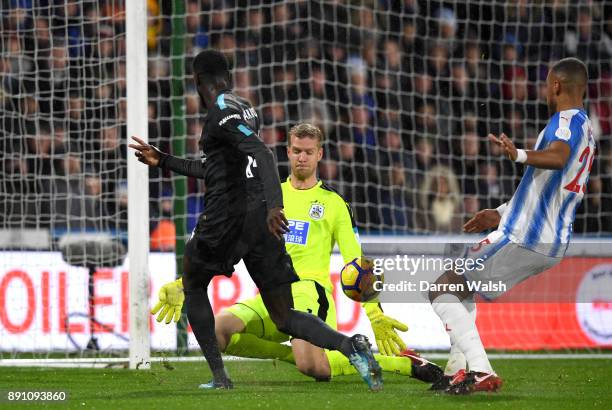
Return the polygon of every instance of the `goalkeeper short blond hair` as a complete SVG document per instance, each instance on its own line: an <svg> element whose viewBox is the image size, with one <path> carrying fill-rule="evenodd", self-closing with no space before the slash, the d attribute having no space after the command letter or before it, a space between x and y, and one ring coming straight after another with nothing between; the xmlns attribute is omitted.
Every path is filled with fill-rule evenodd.
<svg viewBox="0 0 612 410"><path fill-rule="evenodd" d="M310 123L299 123L291 128L289 132L288 146L291 146L293 136L300 139L307 138L317 139L317 144L319 148L322 146L323 139L323 135L320 129L316 126Z"/></svg>

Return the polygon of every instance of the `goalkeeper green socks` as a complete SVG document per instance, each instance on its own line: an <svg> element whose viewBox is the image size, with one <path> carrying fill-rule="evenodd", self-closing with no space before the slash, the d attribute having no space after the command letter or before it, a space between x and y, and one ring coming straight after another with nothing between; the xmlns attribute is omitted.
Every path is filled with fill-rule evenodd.
<svg viewBox="0 0 612 410"><path fill-rule="evenodd" d="M258 358L263 359L278 359L290 363L295 364L291 347L283 344L262 339L254 335L247 333L238 333L233 334L224 352L226 354L242 357Z"/></svg>
<svg viewBox="0 0 612 410"><path fill-rule="evenodd" d="M376 354L374 356L379 363L383 371L408 376L412 376L412 363L410 359L406 357L396 356L387 356Z"/></svg>
<svg viewBox="0 0 612 410"><path fill-rule="evenodd" d="M405 357L395 356L386 356L378 354L374 354L375 358L385 372L392 372L398 374L409 376L412 374L411 369L411 360ZM341 353L336 351L325 351L330 365L331 373L332 378L333 376L357 374L356 370L350 363L347 357Z"/></svg>
<svg viewBox="0 0 612 410"><path fill-rule="evenodd" d="M247 333L237 333L232 336L224 352L226 354L242 357L258 358L263 359L276 359L293 364L295 364L294 357L290 346L262 339L254 335ZM408 358L396 356L384 356L376 353L374 356L384 371L409 376L411 375L411 362ZM331 377L335 376L357 374L356 370L350 363L347 357L339 351L330 351L326 350L325 352L329 362L331 371Z"/></svg>

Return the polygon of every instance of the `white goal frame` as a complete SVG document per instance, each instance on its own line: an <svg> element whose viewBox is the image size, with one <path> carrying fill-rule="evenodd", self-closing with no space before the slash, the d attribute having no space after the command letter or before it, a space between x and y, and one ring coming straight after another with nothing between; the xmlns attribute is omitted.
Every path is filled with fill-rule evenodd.
<svg viewBox="0 0 612 410"><path fill-rule="evenodd" d="M147 167L139 163L134 155L127 149L128 173L128 239L130 312L129 319L129 369L149 369L151 364L150 353L150 335L148 319L149 281L148 255L149 251L149 180ZM127 93L127 135L128 139L135 135L148 142L148 113L147 66L147 9L146 0L126 0L126 71Z"/></svg>

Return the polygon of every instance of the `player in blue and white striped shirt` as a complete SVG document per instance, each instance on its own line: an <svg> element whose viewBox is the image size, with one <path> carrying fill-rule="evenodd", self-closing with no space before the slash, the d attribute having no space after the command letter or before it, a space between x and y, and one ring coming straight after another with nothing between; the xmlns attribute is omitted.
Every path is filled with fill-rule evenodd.
<svg viewBox="0 0 612 410"><path fill-rule="evenodd" d="M565 253L569 242L576 210L582 199L595 154L595 143L590 122L582 106L587 84L587 67L576 58L567 58L555 63L547 78L547 101L551 119L539 136L534 150L517 149L509 138L503 134L498 138L490 133L489 140L500 146L509 159L527 166L519 186L510 201L497 208L480 211L463 227L467 233L477 233L493 228L498 228L467 252L467 258L483 258L484 269L467 271L463 276L448 271L437 280L436 284L458 284L463 291L451 292L429 292L432 306L445 325L451 341L451 355L445 372L448 376L434 388L445 388L448 393L465 394L477 391L497 391L503 383L492 369L481 341L475 323L474 285L478 283L503 283L506 291L530 277L546 270L558 263ZM488 299L494 299L505 292L500 288L477 292ZM470 371L465 373L466 364Z"/></svg>
<svg viewBox="0 0 612 410"><path fill-rule="evenodd" d="M502 205L501 210L502 218L499 225L504 234L513 242L540 253L555 257L562 257L568 245L576 210L582 199L595 154L595 144L590 121L582 108L572 108L555 113L539 136L532 157L543 152L537 152L547 147L560 150L559 154L555 153L558 163L554 162L548 165L564 165L560 168L545 168L548 163L542 163L539 168L532 160L527 162L528 166L517 190L509 203ZM565 163L560 160L567 158ZM526 152L527 158L531 155Z"/></svg>

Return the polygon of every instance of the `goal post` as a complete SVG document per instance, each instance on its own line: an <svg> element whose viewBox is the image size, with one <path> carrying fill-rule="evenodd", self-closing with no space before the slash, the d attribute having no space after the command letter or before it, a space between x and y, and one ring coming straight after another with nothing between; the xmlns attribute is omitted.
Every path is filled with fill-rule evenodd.
<svg viewBox="0 0 612 410"><path fill-rule="evenodd" d="M129 320L129 365L130 369L150 369L150 335L148 321L149 311L149 268L148 264L149 242L149 169L140 163L130 150L127 150L128 176L128 249L129 255L129 297L130 301ZM147 72L147 0L131 0L126 2L126 70L127 92L127 136L128 140L133 136L138 136L148 142L148 105L147 76L142 74Z"/></svg>

